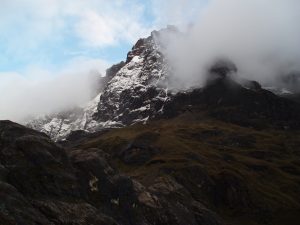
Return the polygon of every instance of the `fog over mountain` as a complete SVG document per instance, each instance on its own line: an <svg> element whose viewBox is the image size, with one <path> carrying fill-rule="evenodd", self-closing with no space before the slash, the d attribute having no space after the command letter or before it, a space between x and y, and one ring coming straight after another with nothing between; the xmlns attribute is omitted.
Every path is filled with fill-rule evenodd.
<svg viewBox="0 0 300 225"><path fill-rule="evenodd" d="M4 74L0 74L0 106L1 104L0 115L0 119L9 119L20 122L23 122L31 117L47 114L71 108L85 103L94 97L95 85L98 85L97 81L108 64L100 60L92 60L88 61L81 59L77 59L59 71L51 72L35 68L30 69L27 76L16 73Z"/></svg>
<svg viewBox="0 0 300 225"><path fill-rule="evenodd" d="M283 86L281 76L299 73L300 69L300 29L297 22L300 18L300 2L295 0L253 0L249 1L231 0L226 1L218 0L212 0L207 5L198 15L196 21L186 28L186 32L176 37L173 35L167 34L161 38L166 45L165 54L174 69L175 80L174 84L179 89L193 86L204 82L206 69L217 59L226 59L235 63L239 71L239 76L252 80L256 80L266 85L272 85ZM293 89L299 89L300 87L294 85ZM173 11L172 6L168 10Z"/></svg>

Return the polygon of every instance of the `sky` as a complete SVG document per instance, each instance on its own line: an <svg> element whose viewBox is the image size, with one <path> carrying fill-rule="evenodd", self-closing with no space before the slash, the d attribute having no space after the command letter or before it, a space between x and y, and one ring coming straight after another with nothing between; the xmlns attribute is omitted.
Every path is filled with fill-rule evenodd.
<svg viewBox="0 0 300 225"><path fill-rule="evenodd" d="M111 64L124 60L126 54L132 46L138 39L149 35L152 30L161 28L165 26L169 23L177 23L178 16L183 16L184 11L177 9L178 13L172 10L172 15L168 11L168 7L176 1L183 5L198 5L202 1L167 0L163 1L153 0L112 0L114 1L103 0L1 0L0 17L0 72L16 72L24 74L33 68L37 68L49 71L56 71L61 69L71 62L78 58L85 61L90 60L101 60ZM174 5L181 5L177 3Z"/></svg>
<svg viewBox="0 0 300 225"><path fill-rule="evenodd" d="M148 36L152 30L162 28L169 24L181 26L192 21L193 14L205 5L206 0L76 0L1 0L0 15L0 119L9 119L21 121L25 115L33 114L33 116L51 113L62 109L62 106L81 105L90 99L92 94L91 87L96 79L91 79L95 74L104 75L107 68L111 65L126 59L126 55L136 41L140 38Z"/></svg>
<svg viewBox="0 0 300 225"><path fill-rule="evenodd" d="M164 54L174 71L173 75L175 88L181 90L205 83L207 68L218 58L225 58L234 62L239 70L239 76L265 84L285 87L286 83L280 84L282 76L295 73L300 74L300 31L298 23L300 19L300 0L294 0L0 0L0 119L8 119L20 122L29 117L44 115L84 104L93 97L96 78L105 74L105 70L111 65L126 59L126 54L138 39L149 36L151 32L172 25L177 26L185 35L172 36L167 42ZM294 90L300 90L300 75L297 84L292 84Z"/></svg>

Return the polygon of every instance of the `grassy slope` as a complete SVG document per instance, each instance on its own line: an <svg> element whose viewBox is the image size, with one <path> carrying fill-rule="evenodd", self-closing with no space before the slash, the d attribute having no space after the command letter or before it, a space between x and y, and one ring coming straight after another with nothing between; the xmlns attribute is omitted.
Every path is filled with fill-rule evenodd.
<svg viewBox="0 0 300 225"><path fill-rule="evenodd" d="M155 178L161 176L172 176L187 188L194 198L199 200L220 214L230 224L241 224L245 225L264 224L281 225L285 224L296 225L300 220L300 132L273 130L257 130L250 128L242 127L208 118L199 114L185 113L179 117L169 120L154 121L146 125L135 125L125 128L112 130L96 138L80 143L81 148L99 147L111 154L113 163L122 172L140 181L146 186L150 186ZM114 155L128 143L138 137L158 148L159 153L142 165L128 165Z"/></svg>

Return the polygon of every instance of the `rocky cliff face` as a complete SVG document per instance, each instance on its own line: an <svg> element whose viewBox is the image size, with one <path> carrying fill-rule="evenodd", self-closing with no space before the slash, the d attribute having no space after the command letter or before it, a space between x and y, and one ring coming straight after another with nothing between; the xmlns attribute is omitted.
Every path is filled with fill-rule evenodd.
<svg viewBox="0 0 300 225"><path fill-rule="evenodd" d="M156 37L159 32L153 32L150 37L144 39L140 39L133 47L127 56L126 62L122 62L113 66L106 71L106 75L101 82L102 87L100 93L90 102L85 106L59 113L35 119L26 125L32 128L44 132L49 135L55 140L60 140L65 139L70 132L76 130L84 130L89 132L93 132L108 127L120 127L138 122L144 122L152 118L157 114L161 113L164 104L168 98L166 80L168 70L168 66L160 50L160 45Z"/></svg>
<svg viewBox="0 0 300 225"><path fill-rule="evenodd" d="M170 100L166 104L163 116L168 118L177 116L186 111L202 113L206 113L213 117L223 121L229 122L244 126L253 127L260 129L266 129L271 127L279 129L285 129L287 130L300 128L300 105L295 102L276 95L271 92L264 89L256 82L244 81L242 85L238 83L229 77L224 77L222 76L209 83L204 87L199 89L195 89L185 92L181 92L171 97Z"/></svg>
<svg viewBox="0 0 300 225"><path fill-rule="evenodd" d="M106 121L113 121L124 125L128 125L133 123L147 121L163 110L163 104L168 100L167 89L164 83L168 70L167 66L156 42L155 42L154 34L146 39L140 39L129 53L125 64L108 83L104 90L98 105L98 109L94 116L97 121L105 122Z"/></svg>

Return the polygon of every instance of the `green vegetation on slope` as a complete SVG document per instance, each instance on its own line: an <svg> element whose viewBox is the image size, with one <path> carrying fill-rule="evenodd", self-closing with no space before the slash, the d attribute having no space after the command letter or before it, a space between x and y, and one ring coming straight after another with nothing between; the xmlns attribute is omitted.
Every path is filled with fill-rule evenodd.
<svg viewBox="0 0 300 225"><path fill-rule="evenodd" d="M262 129L258 130L250 127L243 127L208 118L199 114L185 113L175 119L154 121L145 125L139 124L120 129L113 129L98 136L87 139L72 148L79 148L86 149L96 147L105 151L110 155L111 163L123 173L137 180L148 188L159 178L172 177L188 191L192 197L220 215L229 224L269 224L276 225L291 224L298 224L300 217L300 132L269 129Z"/></svg>

